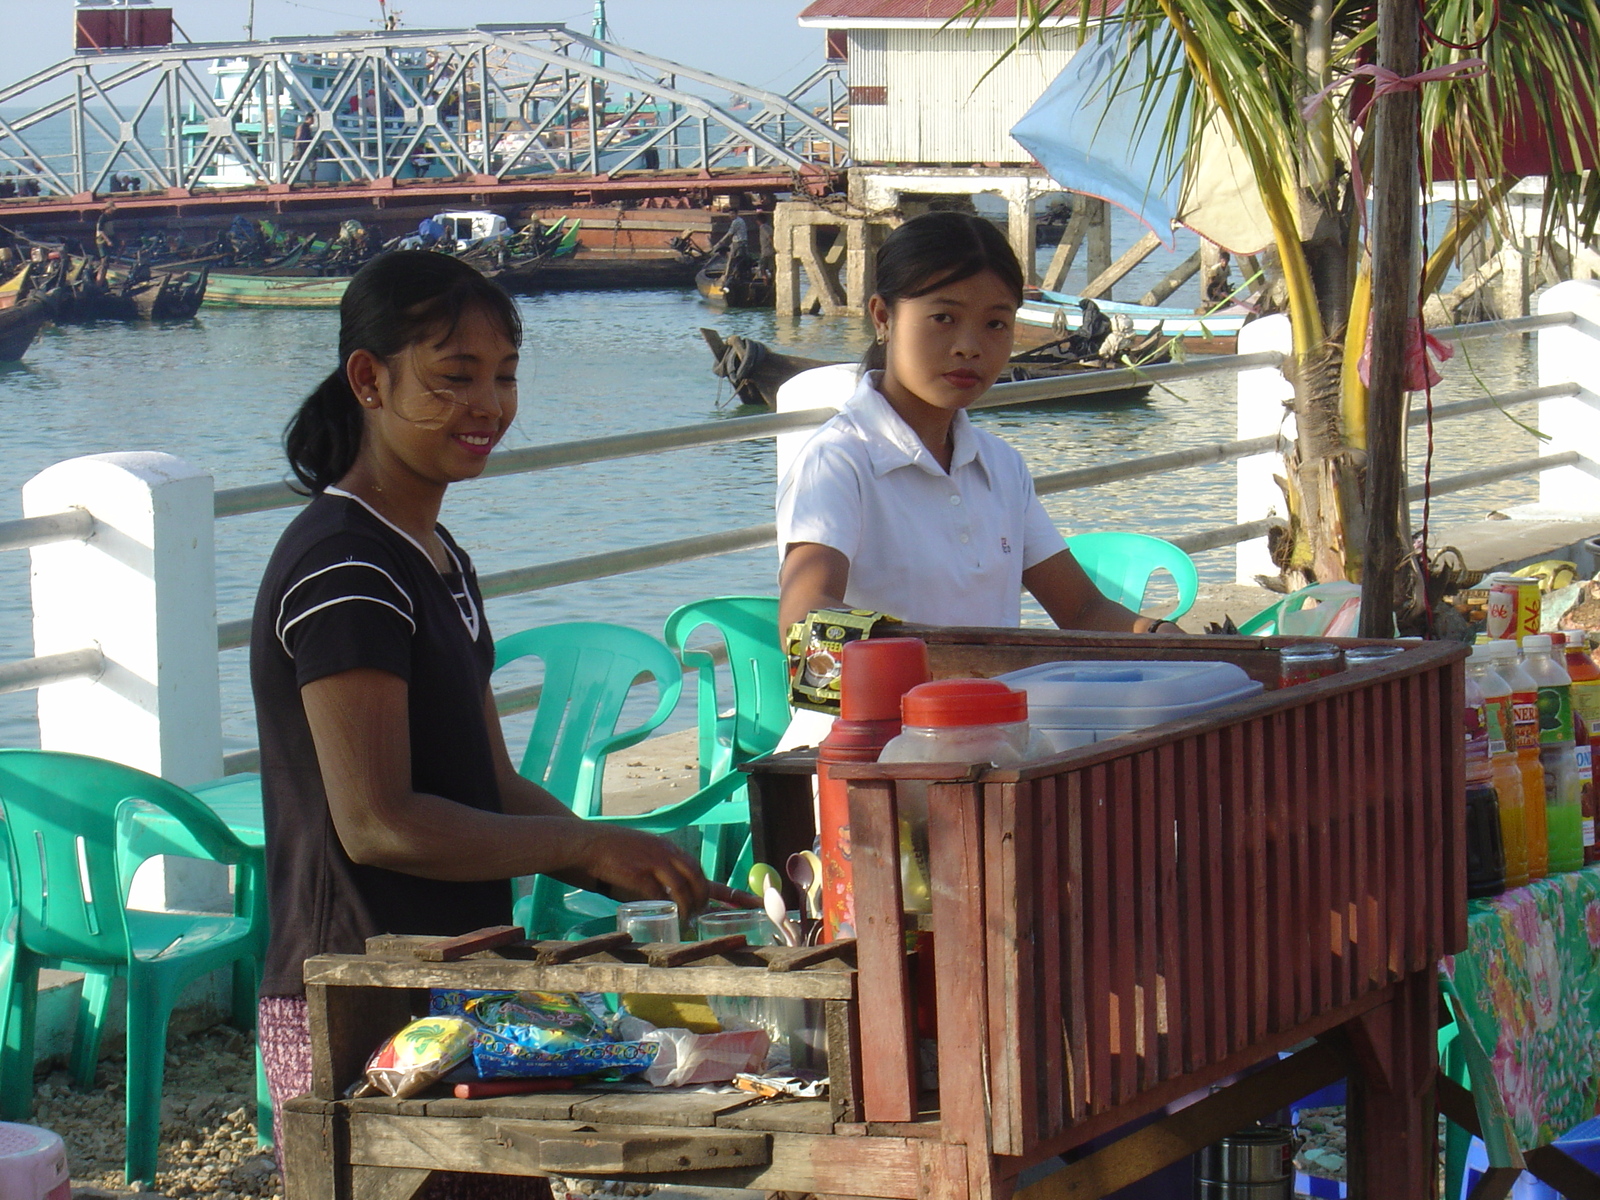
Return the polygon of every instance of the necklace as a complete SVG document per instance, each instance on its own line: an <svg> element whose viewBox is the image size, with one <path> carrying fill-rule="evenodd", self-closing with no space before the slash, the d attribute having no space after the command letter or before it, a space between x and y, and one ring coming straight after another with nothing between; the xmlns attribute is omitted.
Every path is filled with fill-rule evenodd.
<svg viewBox="0 0 1600 1200"><path fill-rule="evenodd" d="M452 562L456 577L461 581L461 591L457 591L446 582L446 587L473 642L478 639L481 627L481 614L468 586L461 562L449 542L441 537L440 542ZM430 569L445 583L444 575L438 569L426 548L409 533L386 517L362 497L334 486L324 488L325 494L338 496L355 502L416 549L426 560Z"/></svg>

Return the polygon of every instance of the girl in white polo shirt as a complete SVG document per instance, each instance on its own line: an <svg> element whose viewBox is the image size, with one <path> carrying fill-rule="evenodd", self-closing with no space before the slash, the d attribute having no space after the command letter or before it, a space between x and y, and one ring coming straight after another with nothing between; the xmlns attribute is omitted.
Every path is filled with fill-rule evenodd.
<svg viewBox="0 0 1600 1200"><path fill-rule="evenodd" d="M1060 628L1117 632L1180 631L1174 622L1140 616L1102 596L1080 567L1034 493L1031 475L1014 447L973 425L965 410L992 386L1011 356L1016 311L1023 298L1023 273L1007 241L990 222L969 214L936 211L908 221L888 236L877 255L877 290L868 303L877 336L856 390L844 407L804 445L779 484L776 521L782 549L780 627L786 629L814 609L838 607L879 611L921 624L1004 627L1020 625L1022 589L1027 588Z"/></svg>

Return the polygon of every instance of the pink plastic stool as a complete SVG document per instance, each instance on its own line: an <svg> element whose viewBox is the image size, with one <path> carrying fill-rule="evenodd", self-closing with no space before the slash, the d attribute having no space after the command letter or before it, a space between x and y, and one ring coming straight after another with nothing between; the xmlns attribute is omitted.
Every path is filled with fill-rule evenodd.
<svg viewBox="0 0 1600 1200"><path fill-rule="evenodd" d="M66 1154L63 1140L53 1132L31 1125L0 1122L0 1196L10 1200L70 1200L70 1181Z"/></svg>

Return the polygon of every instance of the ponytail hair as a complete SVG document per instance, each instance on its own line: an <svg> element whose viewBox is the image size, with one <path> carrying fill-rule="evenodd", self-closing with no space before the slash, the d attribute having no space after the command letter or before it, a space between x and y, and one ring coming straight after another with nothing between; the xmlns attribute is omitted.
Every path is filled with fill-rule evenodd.
<svg viewBox="0 0 1600 1200"><path fill-rule="evenodd" d="M1025 275L1010 244L993 223L969 212L935 211L915 217L893 230L878 249L875 260L876 282L875 293L891 308L902 299L914 298L990 270L1013 292L1019 306L1024 298ZM875 341L863 358L863 370L882 370L886 363L886 347Z"/></svg>
<svg viewBox="0 0 1600 1200"><path fill-rule="evenodd" d="M448 340L467 311L482 312L495 321L513 344L521 345L522 327L515 305L501 288L459 259L431 251L407 250L383 254L370 261L353 276L340 302L339 366L304 400L284 431L284 446L291 470L307 493L317 494L344 477L353 467L360 449L365 422L362 409L347 379L346 368L352 353L362 349L387 362L407 346L431 335Z"/></svg>

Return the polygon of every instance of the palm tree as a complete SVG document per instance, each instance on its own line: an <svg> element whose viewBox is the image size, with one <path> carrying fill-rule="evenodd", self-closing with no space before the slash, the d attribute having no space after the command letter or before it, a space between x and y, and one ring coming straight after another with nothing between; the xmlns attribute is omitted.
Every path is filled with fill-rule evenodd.
<svg viewBox="0 0 1600 1200"><path fill-rule="evenodd" d="M1360 576L1366 521L1363 476L1367 449L1368 395L1357 371L1372 308L1372 272L1350 168L1351 146L1363 180L1373 180L1373 138L1352 134L1350 97L1304 113L1306 100L1372 57L1378 36L1372 0L1125 0L1105 21L1122 27L1130 41L1129 63L1157 57L1174 32L1182 50L1162 66L1176 76L1176 91L1161 99L1162 79L1145 82L1146 117L1162 126L1171 147L1219 113L1250 162L1274 235L1280 293L1293 325L1294 353L1284 370L1294 384L1298 437L1285 471L1290 528L1270 544L1286 584ZM1420 95L1421 178L1475 184L1476 200L1457 208L1456 218L1421 268L1422 296L1436 293L1463 240L1496 221L1523 164L1506 160L1507 132L1515 129L1521 151L1542 146L1549 161L1547 219L1557 225L1577 210L1592 236L1600 195L1595 166L1600 6L1596 0L1410 0L1399 9L1421 16L1423 69L1481 58L1482 73L1426 84ZM1020 0L1016 50L1054 16L1074 13L1087 26L1090 6L1077 0ZM960 18L988 14L996 0L968 0Z"/></svg>

